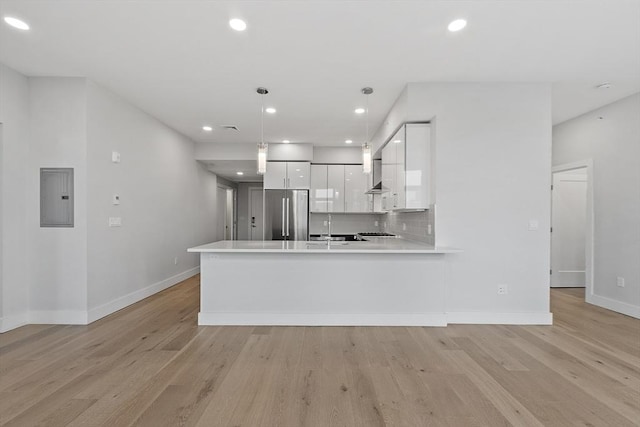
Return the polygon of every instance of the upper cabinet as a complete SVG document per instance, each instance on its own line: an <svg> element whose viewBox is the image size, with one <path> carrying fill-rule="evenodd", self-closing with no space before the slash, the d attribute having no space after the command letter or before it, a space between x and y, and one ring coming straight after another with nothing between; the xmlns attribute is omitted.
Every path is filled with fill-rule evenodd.
<svg viewBox="0 0 640 427"><path fill-rule="evenodd" d="M309 189L311 176L310 162L268 162L266 172L264 176L264 189Z"/></svg>
<svg viewBox="0 0 640 427"><path fill-rule="evenodd" d="M334 164L328 165L316 164L311 166L311 183L310 208L311 212L346 213L364 213L371 212L373 208L370 200L371 196L365 194L369 186L367 176L363 174L361 165L344 165Z"/></svg>
<svg viewBox="0 0 640 427"><path fill-rule="evenodd" d="M372 209L370 201L371 196L366 194L365 193L370 186L369 181L369 175L364 174L362 171L362 165L344 165L344 183L345 205L345 212L370 212Z"/></svg>
<svg viewBox="0 0 640 427"><path fill-rule="evenodd" d="M404 124L382 150L382 185L385 192L382 196L382 210L417 209L428 209L430 204L430 193L431 165L430 129L429 124Z"/></svg>

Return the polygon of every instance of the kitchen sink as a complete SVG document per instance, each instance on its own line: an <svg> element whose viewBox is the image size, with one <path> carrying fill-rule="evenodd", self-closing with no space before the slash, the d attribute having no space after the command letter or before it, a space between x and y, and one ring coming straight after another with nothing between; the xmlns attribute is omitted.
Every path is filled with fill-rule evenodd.
<svg viewBox="0 0 640 427"><path fill-rule="evenodd" d="M332 243L339 241L366 241L355 234L332 234L330 238L325 234L311 234L310 237L310 241L320 241L325 242L329 239Z"/></svg>

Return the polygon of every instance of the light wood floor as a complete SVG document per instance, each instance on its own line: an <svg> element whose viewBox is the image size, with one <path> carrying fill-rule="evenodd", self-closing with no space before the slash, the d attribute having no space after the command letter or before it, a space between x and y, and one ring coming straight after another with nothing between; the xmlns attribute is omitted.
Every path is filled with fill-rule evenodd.
<svg viewBox="0 0 640 427"><path fill-rule="evenodd" d="M640 422L640 321L584 304L581 290L553 290L551 302L556 321L553 327L483 326L453 325L446 328L365 327L197 327L196 322L199 289L197 277L88 326L28 326L0 335L0 425L7 426L269 426L446 426L633 426Z"/></svg>

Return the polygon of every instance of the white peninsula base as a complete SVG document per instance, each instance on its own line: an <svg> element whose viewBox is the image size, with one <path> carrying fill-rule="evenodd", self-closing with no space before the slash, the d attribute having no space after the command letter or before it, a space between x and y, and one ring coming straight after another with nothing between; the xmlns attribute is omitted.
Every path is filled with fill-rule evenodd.
<svg viewBox="0 0 640 427"><path fill-rule="evenodd" d="M447 267L444 253L433 251L424 253L406 252L391 253L387 251L361 253L356 250L330 250L309 252L304 250L260 251L205 251L194 247L193 252L201 252L201 305L198 321L200 325L273 325L320 326L447 326L445 298Z"/></svg>

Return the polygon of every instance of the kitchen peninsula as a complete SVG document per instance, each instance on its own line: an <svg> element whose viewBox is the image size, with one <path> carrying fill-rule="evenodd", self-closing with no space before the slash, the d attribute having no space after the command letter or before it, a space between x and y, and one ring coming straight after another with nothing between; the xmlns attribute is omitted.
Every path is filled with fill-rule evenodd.
<svg viewBox="0 0 640 427"><path fill-rule="evenodd" d="M346 242L273 241L221 241L188 249L201 255L201 303L198 321L200 325L300 325L331 326L335 325L360 326L446 326L445 296L449 254L460 252L454 249L439 248L403 239L372 239L368 241Z"/></svg>

